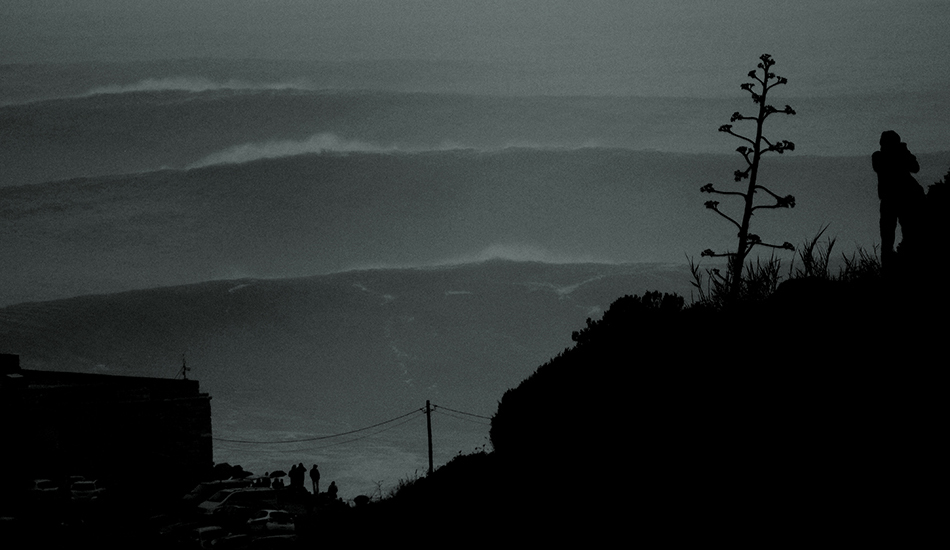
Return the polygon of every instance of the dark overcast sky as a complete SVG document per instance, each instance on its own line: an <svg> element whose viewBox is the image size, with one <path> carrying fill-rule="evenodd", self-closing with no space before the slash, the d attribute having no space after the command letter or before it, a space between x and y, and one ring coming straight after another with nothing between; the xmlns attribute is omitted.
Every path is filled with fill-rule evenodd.
<svg viewBox="0 0 950 550"><path fill-rule="evenodd" d="M782 74L804 75L795 81L800 92L840 87L855 78L882 83L885 88L946 85L950 47L945 31L950 15L949 0L797 0L792 2L672 0L655 1L611 0L135 0L4 0L0 5L0 62L25 62L206 57L342 60L367 59L467 60L540 64L569 69L576 67L599 74L633 73L657 83L656 88L691 86L696 89L734 83L737 72L747 70L750 55L768 52L782 63Z"/></svg>

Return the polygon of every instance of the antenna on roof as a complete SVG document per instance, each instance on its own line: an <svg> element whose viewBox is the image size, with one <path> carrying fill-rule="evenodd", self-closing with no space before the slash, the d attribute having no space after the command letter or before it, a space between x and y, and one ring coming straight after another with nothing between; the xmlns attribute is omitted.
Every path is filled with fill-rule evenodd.
<svg viewBox="0 0 950 550"><path fill-rule="evenodd" d="M184 380L187 380L187 372L191 370L190 368L186 366L186 362L185 355L183 352L182 357L182 366L180 371L179 372ZM176 377L177 379L177 374Z"/></svg>

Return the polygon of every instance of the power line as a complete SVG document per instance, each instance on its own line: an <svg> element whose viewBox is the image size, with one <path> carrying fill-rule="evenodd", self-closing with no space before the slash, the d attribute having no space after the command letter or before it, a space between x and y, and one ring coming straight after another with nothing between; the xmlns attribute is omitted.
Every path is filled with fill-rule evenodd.
<svg viewBox="0 0 950 550"><path fill-rule="evenodd" d="M447 410L456 413L474 417L487 420L491 420L491 418L484 416L466 412L460 411L439 405L433 405L434 408L439 409L439 408Z"/></svg>
<svg viewBox="0 0 950 550"><path fill-rule="evenodd" d="M462 417L455 414L449 412L440 408L436 408L434 412L462 421L476 424L484 426L490 426L490 424L476 419Z"/></svg>
<svg viewBox="0 0 950 550"><path fill-rule="evenodd" d="M389 430L403 425L417 419L421 415L425 413L421 409L417 411L413 411L418 415L406 419L399 423L373 433L347 440L336 442L321 446L313 447L313 449L322 449L338 445L346 444L377 435Z"/></svg>
<svg viewBox="0 0 950 550"><path fill-rule="evenodd" d="M214 442L263 445L274 444L280 444L301 443L319 441L355 434L387 425L415 414L425 413L425 408L419 408L408 412L402 415L368 426L345 432L323 436L319 436L307 438L263 441L227 439L213 437ZM486 425L486 424L454 415L456 414L491 421L490 417L462 411L439 405L432 405L432 409L436 411L456 419ZM400 423L375 433L345 441L325 446L327 447L352 442L395 428L412 420L411 418Z"/></svg>
<svg viewBox="0 0 950 550"><path fill-rule="evenodd" d="M215 441L233 443L256 444L278 444L308 442L322 440L348 435L368 430L391 423L416 413L425 411L420 408L394 418L369 426L349 431L331 435L308 438L288 440L268 441L235 440L231 439L215 438L211 438Z"/></svg>
<svg viewBox="0 0 950 550"><path fill-rule="evenodd" d="M310 440L283 440L294 443L312 443L308 445L301 445L294 448L294 452L310 451L314 451L351 443L364 439L376 436L414 421L424 414L424 410L420 410L412 412L410 417L403 417L402 421L389 425L371 433L349 439L314 445ZM274 452L263 448L254 449L245 447L242 452ZM217 442L229 443L234 440L220 440L216 439ZM226 447L227 449L232 450L239 448L237 447ZM324 436L327 437L336 437L334 436ZM345 434L336 434L339 435L347 435Z"/></svg>

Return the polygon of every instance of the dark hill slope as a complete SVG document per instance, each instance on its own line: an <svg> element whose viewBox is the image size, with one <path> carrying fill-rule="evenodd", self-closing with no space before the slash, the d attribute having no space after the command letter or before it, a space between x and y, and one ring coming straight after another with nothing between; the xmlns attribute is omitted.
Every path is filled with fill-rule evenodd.
<svg viewBox="0 0 950 550"><path fill-rule="evenodd" d="M879 282L863 285L804 279L788 285L769 300L725 311L683 308L672 296L621 297L599 320L573 335L577 344L538 368L534 374L504 394L492 423L491 438L508 490L542 504L547 512L566 521L575 514L596 526L614 513L631 531L680 538L758 532L802 534L820 528L867 529L877 522L903 526L934 514L923 502L934 496L938 467L947 458L935 436L943 431L944 365L935 355L938 330L930 322L947 304L910 300L903 289ZM562 483L566 472L615 477L613 486Z"/></svg>

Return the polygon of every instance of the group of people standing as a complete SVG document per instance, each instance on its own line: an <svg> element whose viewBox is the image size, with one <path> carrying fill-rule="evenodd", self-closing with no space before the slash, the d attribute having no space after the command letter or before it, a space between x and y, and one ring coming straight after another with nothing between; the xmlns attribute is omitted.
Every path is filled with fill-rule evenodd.
<svg viewBox="0 0 950 550"><path fill-rule="evenodd" d="M297 465L293 465L287 475L290 479L289 488L299 488L304 489L305 485L305 479L308 474L307 468L301 463ZM276 470L273 474L269 473L265 473L264 477L255 482L255 487L262 487L283 488L284 484L282 480L284 473ZM309 476L311 481L311 486L313 495L319 495L320 475L320 471L315 463L309 471ZM332 499L336 499L338 489L335 482L331 482L327 490L327 495Z"/></svg>
<svg viewBox="0 0 950 550"><path fill-rule="evenodd" d="M290 479L290 487L298 487L303 488L307 474L307 469L301 462L298 465L292 466L288 475ZM309 471L309 476L311 481L313 495L319 494L320 471L315 463Z"/></svg>
<svg viewBox="0 0 950 550"><path fill-rule="evenodd" d="M301 462L296 466L292 466L288 475L290 478L290 487L295 487L304 488L305 479L308 473L306 468ZM309 475L311 482L312 492L315 496L320 494L319 488L320 482L320 471L315 463L309 471ZM331 482L327 489L327 496L332 500L336 500L338 490L335 482Z"/></svg>

